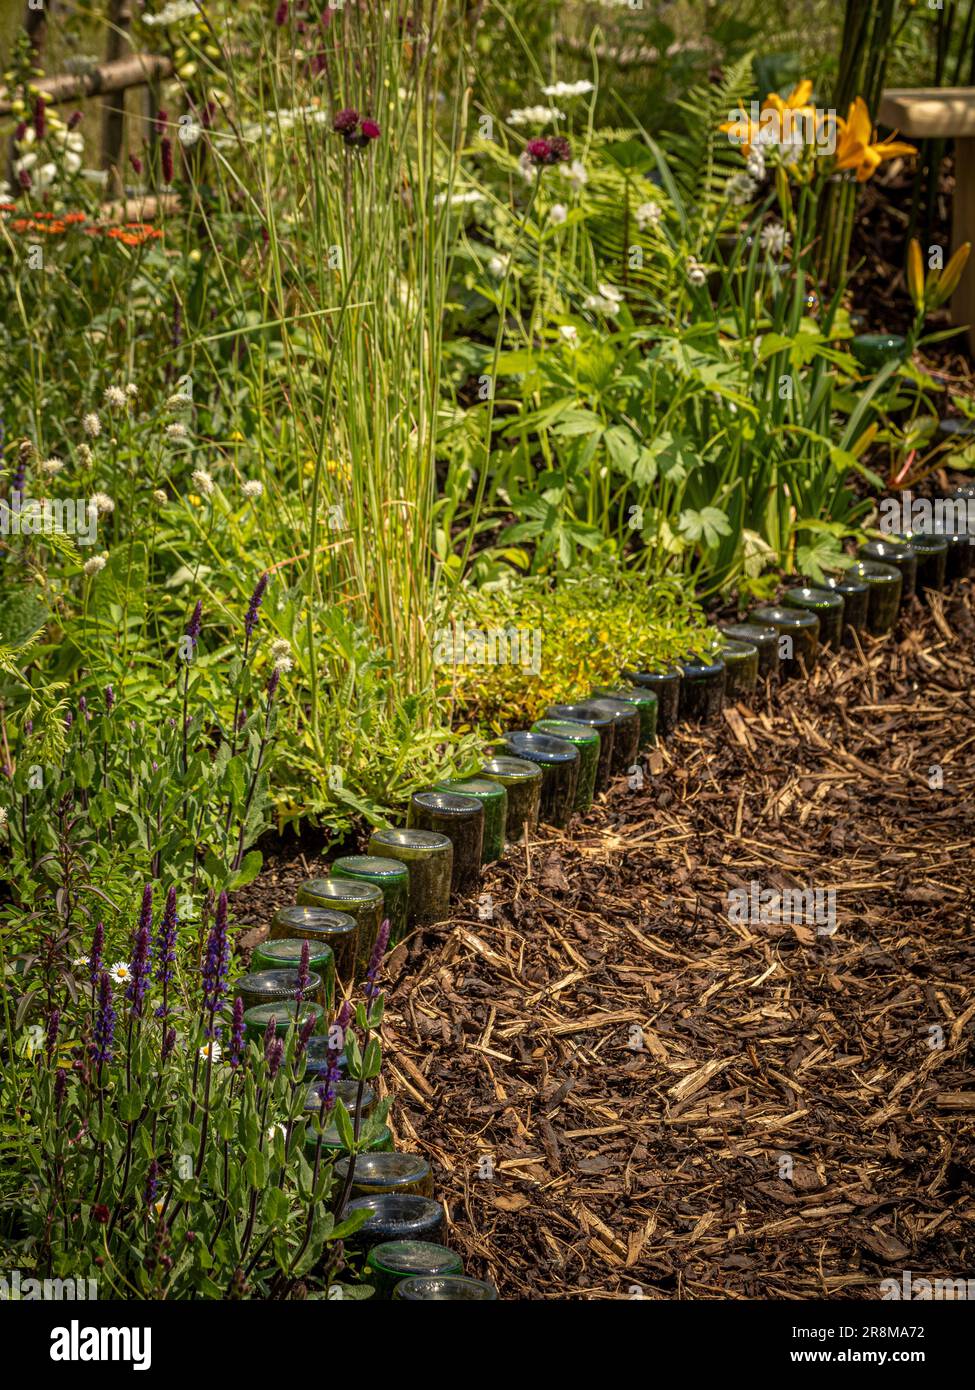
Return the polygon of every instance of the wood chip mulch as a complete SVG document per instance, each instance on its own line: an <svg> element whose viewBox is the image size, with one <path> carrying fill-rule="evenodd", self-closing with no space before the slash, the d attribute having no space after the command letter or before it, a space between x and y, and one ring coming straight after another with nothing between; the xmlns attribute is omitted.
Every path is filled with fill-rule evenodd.
<svg viewBox="0 0 975 1390"><path fill-rule="evenodd" d="M823 663L812 679L727 709L717 727L680 729L671 744L650 754L641 786L622 782L565 835L545 829L485 873L481 903L461 905L451 922L402 943L390 957L385 1079L395 1099L390 1121L400 1147L422 1149L432 1160L450 1224L447 1242L463 1253L468 1273L492 1279L504 1298L877 1299L885 1277L975 1277L975 1083L972 1072L975 761L975 624L970 587L912 612L895 636ZM729 920L729 890L835 889L836 923ZM267 921L267 904L291 900L294 881L322 861L273 864L248 900L251 922Z"/></svg>

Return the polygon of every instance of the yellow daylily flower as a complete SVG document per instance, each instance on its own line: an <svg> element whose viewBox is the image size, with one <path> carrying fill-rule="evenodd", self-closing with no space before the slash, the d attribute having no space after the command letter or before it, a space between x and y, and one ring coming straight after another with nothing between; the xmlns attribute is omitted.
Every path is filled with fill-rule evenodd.
<svg viewBox="0 0 975 1390"><path fill-rule="evenodd" d="M777 93L769 93L760 108L760 120L756 122L741 112L742 120L720 123L719 128L723 133L734 134L745 156L749 155L762 127L761 114L770 111L775 111L780 119L780 135L787 139L793 120L804 120L808 115L815 119L815 108L809 104L813 89L813 82L803 78L784 99Z"/></svg>
<svg viewBox="0 0 975 1390"><path fill-rule="evenodd" d="M838 132L835 169L840 170L855 169L857 182L863 182L871 178L881 163L898 156L908 156L917 154L916 147L891 137L882 141L873 141L874 129L868 108L862 97L857 97L850 105L846 119L836 117Z"/></svg>

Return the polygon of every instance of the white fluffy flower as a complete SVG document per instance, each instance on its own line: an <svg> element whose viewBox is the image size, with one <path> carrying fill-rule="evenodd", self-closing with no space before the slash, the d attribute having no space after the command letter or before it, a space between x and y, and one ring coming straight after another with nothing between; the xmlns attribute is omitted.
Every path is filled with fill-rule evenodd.
<svg viewBox="0 0 975 1390"><path fill-rule="evenodd" d="M572 161L567 167L561 166L574 189L578 191L588 183L588 174L582 161L577 159Z"/></svg>
<svg viewBox="0 0 975 1390"><path fill-rule="evenodd" d="M186 147L191 147L198 142L202 134L202 127L199 122L189 117L180 117L177 133L180 143Z"/></svg>
<svg viewBox="0 0 975 1390"><path fill-rule="evenodd" d="M82 427L85 433L91 438L98 438L101 432L101 423L97 414L93 412L87 412L82 419Z"/></svg>
<svg viewBox="0 0 975 1390"><path fill-rule="evenodd" d="M277 661L291 655L291 644L285 639L275 639L270 648L270 654L273 661Z"/></svg>
<svg viewBox="0 0 975 1390"><path fill-rule="evenodd" d="M570 98L587 94L594 90L594 84L587 80L582 80L572 83L558 82L542 88L544 95L556 98Z"/></svg>
<svg viewBox="0 0 975 1390"><path fill-rule="evenodd" d="M264 486L261 481L254 479L248 479L242 483L241 490L244 497L249 500L258 500L263 494L264 490Z"/></svg>
<svg viewBox="0 0 975 1390"><path fill-rule="evenodd" d="M489 259L487 263L487 268L489 272L494 278L499 279L503 278L507 271L510 260L508 255L497 254Z"/></svg>
<svg viewBox="0 0 975 1390"><path fill-rule="evenodd" d="M209 498L213 493L215 485L212 475L206 470L201 468L194 471L191 476L192 481L200 493Z"/></svg>
<svg viewBox="0 0 975 1390"><path fill-rule="evenodd" d="M192 397L186 394L181 393L177 393L167 398L166 405L167 409L174 412L192 407Z"/></svg>
<svg viewBox="0 0 975 1390"><path fill-rule="evenodd" d="M764 155L760 148L754 147L751 151L747 158L746 165L747 174L753 179L757 181L765 179L766 169Z"/></svg>
<svg viewBox="0 0 975 1390"><path fill-rule="evenodd" d="M125 388L126 395L133 400L138 396L138 387L133 383L128 383Z"/></svg>
<svg viewBox="0 0 975 1390"><path fill-rule="evenodd" d="M184 19L198 17L199 10L195 0L168 0L167 4L156 14L143 14L140 21L149 27L167 27Z"/></svg>
<svg viewBox="0 0 975 1390"><path fill-rule="evenodd" d="M598 293L589 295L584 302L584 306L588 309L610 315L615 314L623 302L623 292L610 283L598 283L597 288Z"/></svg>
<svg viewBox="0 0 975 1390"><path fill-rule="evenodd" d="M115 502L111 497L102 492L96 492L92 494L90 501L99 515L114 513L115 507Z"/></svg>
<svg viewBox="0 0 975 1390"><path fill-rule="evenodd" d="M107 561L107 556L103 554L94 556L85 562L83 569L86 576L92 577L105 568Z"/></svg>
<svg viewBox="0 0 975 1390"><path fill-rule="evenodd" d="M564 324L559 326L559 333L564 340L571 345L577 344L579 336L577 326L570 324Z"/></svg>
<svg viewBox="0 0 975 1390"><path fill-rule="evenodd" d="M283 656L274 661L274 670L280 674L284 674L290 671L293 667L293 659L289 656Z"/></svg>
<svg viewBox="0 0 975 1390"><path fill-rule="evenodd" d="M128 398L125 391L118 386L110 385L105 389L104 396L104 401L107 407L111 409L124 409L128 403Z"/></svg>
<svg viewBox="0 0 975 1390"><path fill-rule="evenodd" d="M758 185L747 172L738 172L729 180L725 188L729 198L734 203L739 206L751 201L757 190Z"/></svg>
<svg viewBox="0 0 975 1390"><path fill-rule="evenodd" d="M129 964L124 961L116 961L110 968L108 972L110 978L113 983L117 985L128 984L132 978L132 972Z"/></svg>
<svg viewBox="0 0 975 1390"><path fill-rule="evenodd" d="M165 433L168 438L174 440L181 440L187 438L187 427L182 421L175 421L166 425L165 429Z"/></svg>
<svg viewBox="0 0 975 1390"><path fill-rule="evenodd" d="M760 234L760 244L762 248L769 256L778 257L782 255L791 240L791 235L780 221L771 221L764 226Z"/></svg>
<svg viewBox="0 0 975 1390"><path fill-rule="evenodd" d="M565 205L561 203L555 203L550 210L550 218L553 224L558 225L565 223L567 219L568 211Z"/></svg>
<svg viewBox="0 0 975 1390"><path fill-rule="evenodd" d="M164 489L157 489L153 491L152 496L154 501L161 506L164 505L168 502L168 496Z"/></svg>
<svg viewBox="0 0 975 1390"><path fill-rule="evenodd" d="M78 447L77 454L78 460L83 468L91 468L93 461L93 454L89 444L83 443Z"/></svg>
<svg viewBox="0 0 975 1390"><path fill-rule="evenodd" d="M510 124L515 126L534 125L542 125L565 119L565 113L556 107L549 107L539 105L523 108L517 108L511 112L508 119Z"/></svg>
<svg viewBox="0 0 975 1390"><path fill-rule="evenodd" d="M707 272L705 267L698 261L692 257L687 262L686 272L689 283L696 287L700 287L706 284L707 280Z"/></svg>
<svg viewBox="0 0 975 1390"><path fill-rule="evenodd" d="M647 226L659 224L662 214L662 209L657 202L649 200L636 207L634 214L635 220L639 229L644 230Z"/></svg>
<svg viewBox="0 0 975 1390"><path fill-rule="evenodd" d="M0 829L2 829L8 824L8 814L5 808L0 807ZM84 963L87 963L86 958Z"/></svg>
<svg viewBox="0 0 975 1390"><path fill-rule="evenodd" d="M40 462L39 468L42 474L47 477L51 477L63 470L64 464L61 459L53 456Z"/></svg>

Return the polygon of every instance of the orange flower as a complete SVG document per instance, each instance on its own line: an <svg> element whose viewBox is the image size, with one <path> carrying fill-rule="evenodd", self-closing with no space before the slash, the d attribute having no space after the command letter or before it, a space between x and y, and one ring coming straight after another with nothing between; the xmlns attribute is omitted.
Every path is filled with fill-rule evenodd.
<svg viewBox="0 0 975 1390"><path fill-rule="evenodd" d="M835 166L837 170L856 169L856 181L863 182L869 180L881 163L898 156L908 156L917 154L915 147L892 137L881 141L873 140L874 130L868 107L862 97L857 97L850 105L846 119L836 117L838 135Z"/></svg>
<svg viewBox="0 0 975 1390"><path fill-rule="evenodd" d="M163 232L146 224L138 222L134 223L128 223L123 226L109 228L107 234L110 238L121 241L125 245L136 247L142 246L148 241L162 238Z"/></svg>
<svg viewBox="0 0 975 1390"><path fill-rule="evenodd" d="M810 79L802 79L784 99L776 93L769 93L760 108L760 118L757 123L741 111L741 120L722 123L718 128L723 132L732 134L747 158L765 123L761 120L761 114L774 111L778 118L778 133L780 140L788 141L797 127L801 129L807 119L816 122L815 108L809 104L814 85Z"/></svg>

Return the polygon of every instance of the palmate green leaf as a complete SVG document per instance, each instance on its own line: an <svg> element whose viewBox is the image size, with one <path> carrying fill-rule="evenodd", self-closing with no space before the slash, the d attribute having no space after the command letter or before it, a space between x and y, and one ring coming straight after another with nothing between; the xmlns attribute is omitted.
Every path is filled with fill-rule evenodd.
<svg viewBox="0 0 975 1390"><path fill-rule="evenodd" d="M732 529L725 513L713 507L706 506L699 511L687 510L681 512L678 521L679 530L690 542L700 542L705 549L713 549L718 545L721 537L731 535Z"/></svg>

